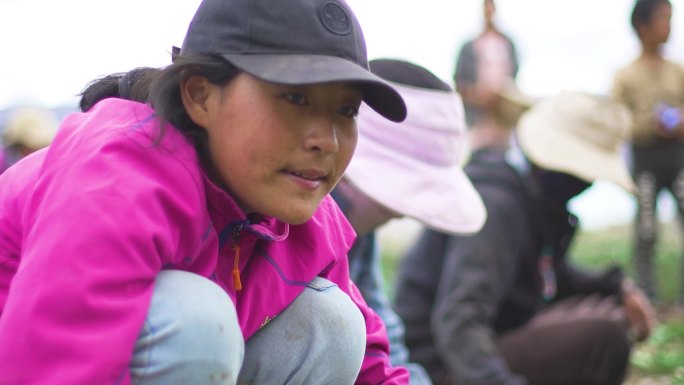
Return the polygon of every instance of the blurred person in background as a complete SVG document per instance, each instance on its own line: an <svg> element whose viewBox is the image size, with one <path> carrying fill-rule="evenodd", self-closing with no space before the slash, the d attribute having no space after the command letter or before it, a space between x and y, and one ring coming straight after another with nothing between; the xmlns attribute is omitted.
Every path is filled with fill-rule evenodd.
<svg viewBox="0 0 684 385"><path fill-rule="evenodd" d="M562 92L539 102L522 116L516 135L520 148L502 149L491 148L475 150L464 170L485 202L488 218L482 230L471 236L453 236L431 229L425 230L403 259L399 270L394 309L406 324L406 341L412 359L426 367L435 384L479 385L620 385L626 375L632 343L648 338L655 321L650 303L638 287L616 266L600 271L582 270L571 263L568 252L578 225L578 218L567 210L567 203L598 179L609 180L631 192L634 186L619 150L627 134L630 116L625 108L606 99L582 93Z"/></svg>
<svg viewBox="0 0 684 385"><path fill-rule="evenodd" d="M390 219L407 216L428 226L450 234L467 234L476 232L482 227L486 215L482 201L463 171L459 161L466 145L464 116L461 98L449 86L426 69L412 63L393 59L378 59L369 62L372 73L390 81L406 102L408 112L406 120L400 124L387 122L379 115L363 105L358 117L359 135L356 151L344 176L332 194L357 233L358 237L349 254L350 276L360 290L366 302L384 320L390 342L390 357L393 365L408 367L413 385L430 384L429 376L420 365L409 362L407 349L404 343L404 328L401 320L391 308L381 275L380 252L376 239L376 230Z"/></svg>
<svg viewBox="0 0 684 385"><path fill-rule="evenodd" d="M0 147L0 174L22 158L32 153L49 145L55 134L58 124L56 117L49 109L36 107L18 107L12 111L8 119L2 134L2 147Z"/></svg>
<svg viewBox="0 0 684 385"><path fill-rule="evenodd" d="M513 122L500 119L499 111L502 102L500 94L516 90L515 80L519 67L517 52L513 40L499 29L495 22L496 8L494 0L483 0L483 6L484 28L478 36L465 42L460 49L456 62L453 78L456 89L461 95L464 103L470 139L473 148L488 147L507 147L510 143L510 134Z"/></svg>
<svg viewBox="0 0 684 385"><path fill-rule="evenodd" d="M657 290L653 267L655 246L658 238L657 197L662 190L668 190L675 198L680 218L684 212L684 66L663 57L663 45L668 41L671 28L672 6L669 0L637 0L631 14L631 23L641 45L641 54L615 74L612 92L614 98L628 107L634 118L631 138L632 172L638 190L637 199L637 214L635 220L635 238L634 261L638 282L652 300L657 300ZM684 306L684 277L680 285L678 304ZM681 274L684 274L684 258L683 260Z"/></svg>

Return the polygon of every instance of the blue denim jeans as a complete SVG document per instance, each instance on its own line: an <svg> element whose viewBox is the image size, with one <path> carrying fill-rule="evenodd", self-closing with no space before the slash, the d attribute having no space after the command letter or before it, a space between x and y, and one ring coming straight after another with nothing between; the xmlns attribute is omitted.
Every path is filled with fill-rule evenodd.
<svg viewBox="0 0 684 385"><path fill-rule="evenodd" d="M323 278L318 277L310 282L306 290L284 311L251 337L247 343L245 358L237 383L241 385L256 384L271 384L275 385L290 384L333 384L337 385L354 384L361 367L366 347L366 332L364 319L360 311L350 298L333 283Z"/></svg>
<svg viewBox="0 0 684 385"><path fill-rule="evenodd" d="M235 384L353 384L359 372L365 351L365 324L362 314L349 297L330 281L319 277L315 278L292 304L244 343L234 306L228 296L219 286L207 279L194 274L180 271L164 271L158 276L149 313L136 345L131 366L132 383L136 385Z"/></svg>
<svg viewBox="0 0 684 385"><path fill-rule="evenodd" d="M156 280L154 292L148 315L137 341L130 367L133 385L230 384L235 384L243 359L244 353L244 341L240 330L234 305L224 290L210 280L195 274L176 270L161 271Z"/></svg>

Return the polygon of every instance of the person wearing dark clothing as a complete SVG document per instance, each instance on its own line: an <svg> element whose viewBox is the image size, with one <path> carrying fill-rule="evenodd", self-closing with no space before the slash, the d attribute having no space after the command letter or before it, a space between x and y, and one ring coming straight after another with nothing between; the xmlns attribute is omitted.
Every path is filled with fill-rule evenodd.
<svg viewBox="0 0 684 385"><path fill-rule="evenodd" d="M585 190L596 179L612 180L630 191L634 189L625 167L619 158L618 147L630 116L619 106L580 93L562 93L539 103L522 117L518 135L523 157L511 157L514 150L482 149L474 151L465 169L485 203L489 215L483 229L474 236L454 236L427 229L405 255L398 274L395 310L405 323L407 344L413 361L420 363L428 370L435 384L482 385L558 385L565 384L602 385L620 384L625 376L632 341L645 339L649 335L653 322L652 308L643 293L615 266L601 272L581 270L569 260L568 250L578 225L578 218L566 210L567 201Z"/></svg>

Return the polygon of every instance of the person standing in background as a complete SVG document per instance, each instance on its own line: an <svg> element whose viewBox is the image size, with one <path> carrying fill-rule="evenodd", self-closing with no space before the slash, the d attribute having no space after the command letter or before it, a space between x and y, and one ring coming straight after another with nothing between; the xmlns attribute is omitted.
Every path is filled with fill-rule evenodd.
<svg viewBox="0 0 684 385"><path fill-rule="evenodd" d="M497 117L497 110L501 99L500 93L515 87L515 80L519 67L518 58L513 40L499 29L495 22L496 6L494 0L483 0L484 18L484 29L477 37L464 43L460 50L456 62L456 66L453 78L456 89L461 95L463 99L468 127L470 131L470 138L473 149L484 147L508 147L510 140L510 131L512 127Z"/></svg>
<svg viewBox="0 0 684 385"><path fill-rule="evenodd" d="M637 214L635 220L635 238L634 261L638 283L652 300L658 299L653 268L654 252L658 237L657 200L658 193L664 189L669 190L676 200L680 218L684 213L684 66L664 58L662 48L669 38L671 28L672 6L669 0L636 0L631 15L631 23L641 45L641 53L637 58L619 70L614 77L612 95L615 100L626 105L633 114L634 122L631 134L632 172L638 191L637 198ZM679 305L684 305L684 279L682 279L678 301Z"/></svg>

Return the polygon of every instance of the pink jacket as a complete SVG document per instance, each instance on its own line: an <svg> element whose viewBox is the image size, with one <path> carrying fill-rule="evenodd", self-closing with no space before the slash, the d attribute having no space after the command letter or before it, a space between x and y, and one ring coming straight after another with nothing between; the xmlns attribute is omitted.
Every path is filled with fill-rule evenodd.
<svg viewBox="0 0 684 385"><path fill-rule="evenodd" d="M73 114L65 120L51 146L30 156L0 175L0 385L82 385L130 384L128 366L136 339L146 317L156 275L163 269L186 270L213 279L227 291L236 306L240 326L246 340L268 321L282 312L316 275L334 282L357 303L367 322L367 351L357 384L408 384L406 369L390 367L386 334L381 320L367 306L349 278L346 253L355 239L354 232L332 199L326 197L310 221L292 227L273 218L259 218L250 223L230 195L213 184L202 171L195 150L178 131L169 125L157 144L159 122L149 106L117 99L106 99L89 112ZM239 263L242 290L236 292L232 275L235 238L241 247Z"/></svg>

